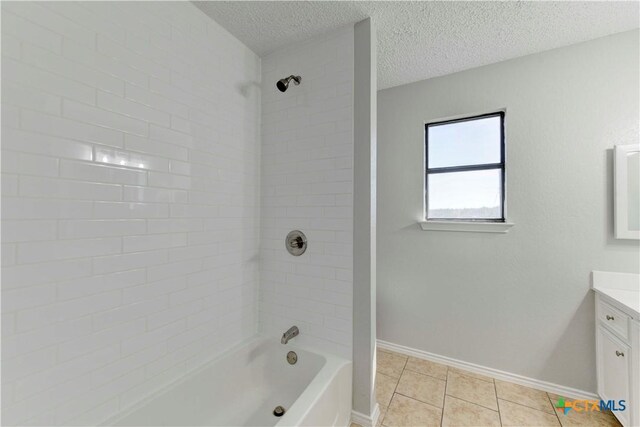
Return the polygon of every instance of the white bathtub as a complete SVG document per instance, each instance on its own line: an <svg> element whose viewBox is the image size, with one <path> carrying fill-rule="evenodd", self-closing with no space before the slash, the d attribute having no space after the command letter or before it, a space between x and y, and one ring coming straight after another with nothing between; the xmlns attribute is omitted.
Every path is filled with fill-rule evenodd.
<svg viewBox="0 0 640 427"><path fill-rule="evenodd" d="M292 345L296 339L284 346L275 338L258 337L206 365L139 404L106 424L118 426L345 426L349 425L351 411L352 365L350 361L328 354L313 352ZM290 365L286 359L287 351L295 351L299 359L295 365ZM278 405L283 406L287 412L281 417L273 416L273 410Z"/></svg>

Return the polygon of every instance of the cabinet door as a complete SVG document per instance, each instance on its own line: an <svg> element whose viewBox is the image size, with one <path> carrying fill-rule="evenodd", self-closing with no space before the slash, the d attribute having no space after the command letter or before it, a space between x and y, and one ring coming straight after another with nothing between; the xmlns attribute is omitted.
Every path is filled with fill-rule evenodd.
<svg viewBox="0 0 640 427"><path fill-rule="evenodd" d="M629 382L630 378L629 361L631 356L629 347L620 341L601 325L598 325L598 332L597 364L598 372L598 393L603 400L612 400L617 402L624 399L628 408L624 411L619 411L613 412L623 425L627 426L630 425L629 419L630 411L629 407L630 403Z"/></svg>

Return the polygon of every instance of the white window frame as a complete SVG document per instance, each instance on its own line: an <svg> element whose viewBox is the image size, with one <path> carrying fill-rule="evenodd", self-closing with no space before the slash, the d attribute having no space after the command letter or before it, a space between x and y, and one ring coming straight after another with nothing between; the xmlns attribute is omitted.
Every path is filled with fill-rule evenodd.
<svg viewBox="0 0 640 427"><path fill-rule="evenodd" d="M505 132L506 110L502 109L491 112L460 116L428 121L424 123L424 139L423 143L424 151L423 204L423 220L418 222L423 230L497 233L506 233L514 224L507 221L506 198L506 137ZM453 218L449 219L441 218L428 219L428 178L430 174L475 170L494 170L501 169L501 180L502 214L501 218L489 219L463 219ZM435 168L428 169L428 130L430 126L442 125L475 120L499 116L501 120L501 158L499 163L487 164L462 165L453 167Z"/></svg>

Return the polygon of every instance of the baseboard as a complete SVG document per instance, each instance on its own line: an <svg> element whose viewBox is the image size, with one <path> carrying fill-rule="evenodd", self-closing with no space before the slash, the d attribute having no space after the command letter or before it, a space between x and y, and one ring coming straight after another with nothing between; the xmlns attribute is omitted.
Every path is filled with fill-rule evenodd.
<svg viewBox="0 0 640 427"><path fill-rule="evenodd" d="M380 409L378 404L376 402L373 412L371 416L366 415L356 411L352 409L351 418L351 422L359 425L363 427L374 427L377 425L380 414Z"/></svg>
<svg viewBox="0 0 640 427"><path fill-rule="evenodd" d="M479 374L529 387L547 392L556 394L566 398L593 400L599 400L599 397L593 393L585 391L519 375L447 357L380 340L376 340L379 348L393 351L399 353L439 363Z"/></svg>

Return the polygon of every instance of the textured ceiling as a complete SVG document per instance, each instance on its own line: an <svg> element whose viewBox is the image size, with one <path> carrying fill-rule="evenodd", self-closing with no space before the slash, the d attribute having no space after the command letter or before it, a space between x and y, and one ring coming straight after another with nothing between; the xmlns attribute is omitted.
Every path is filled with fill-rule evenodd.
<svg viewBox="0 0 640 427"><path fill-rule="evenodd" d="M636 28L640 25L640 3L635 1L625 2L528 2L523 1L503 2L441 2L302 1L202 1L194 3L202 10L261 56L299 40L303 40L370 17L376 25L378 41L378 88L382 89L472 68Z"/></svg>

